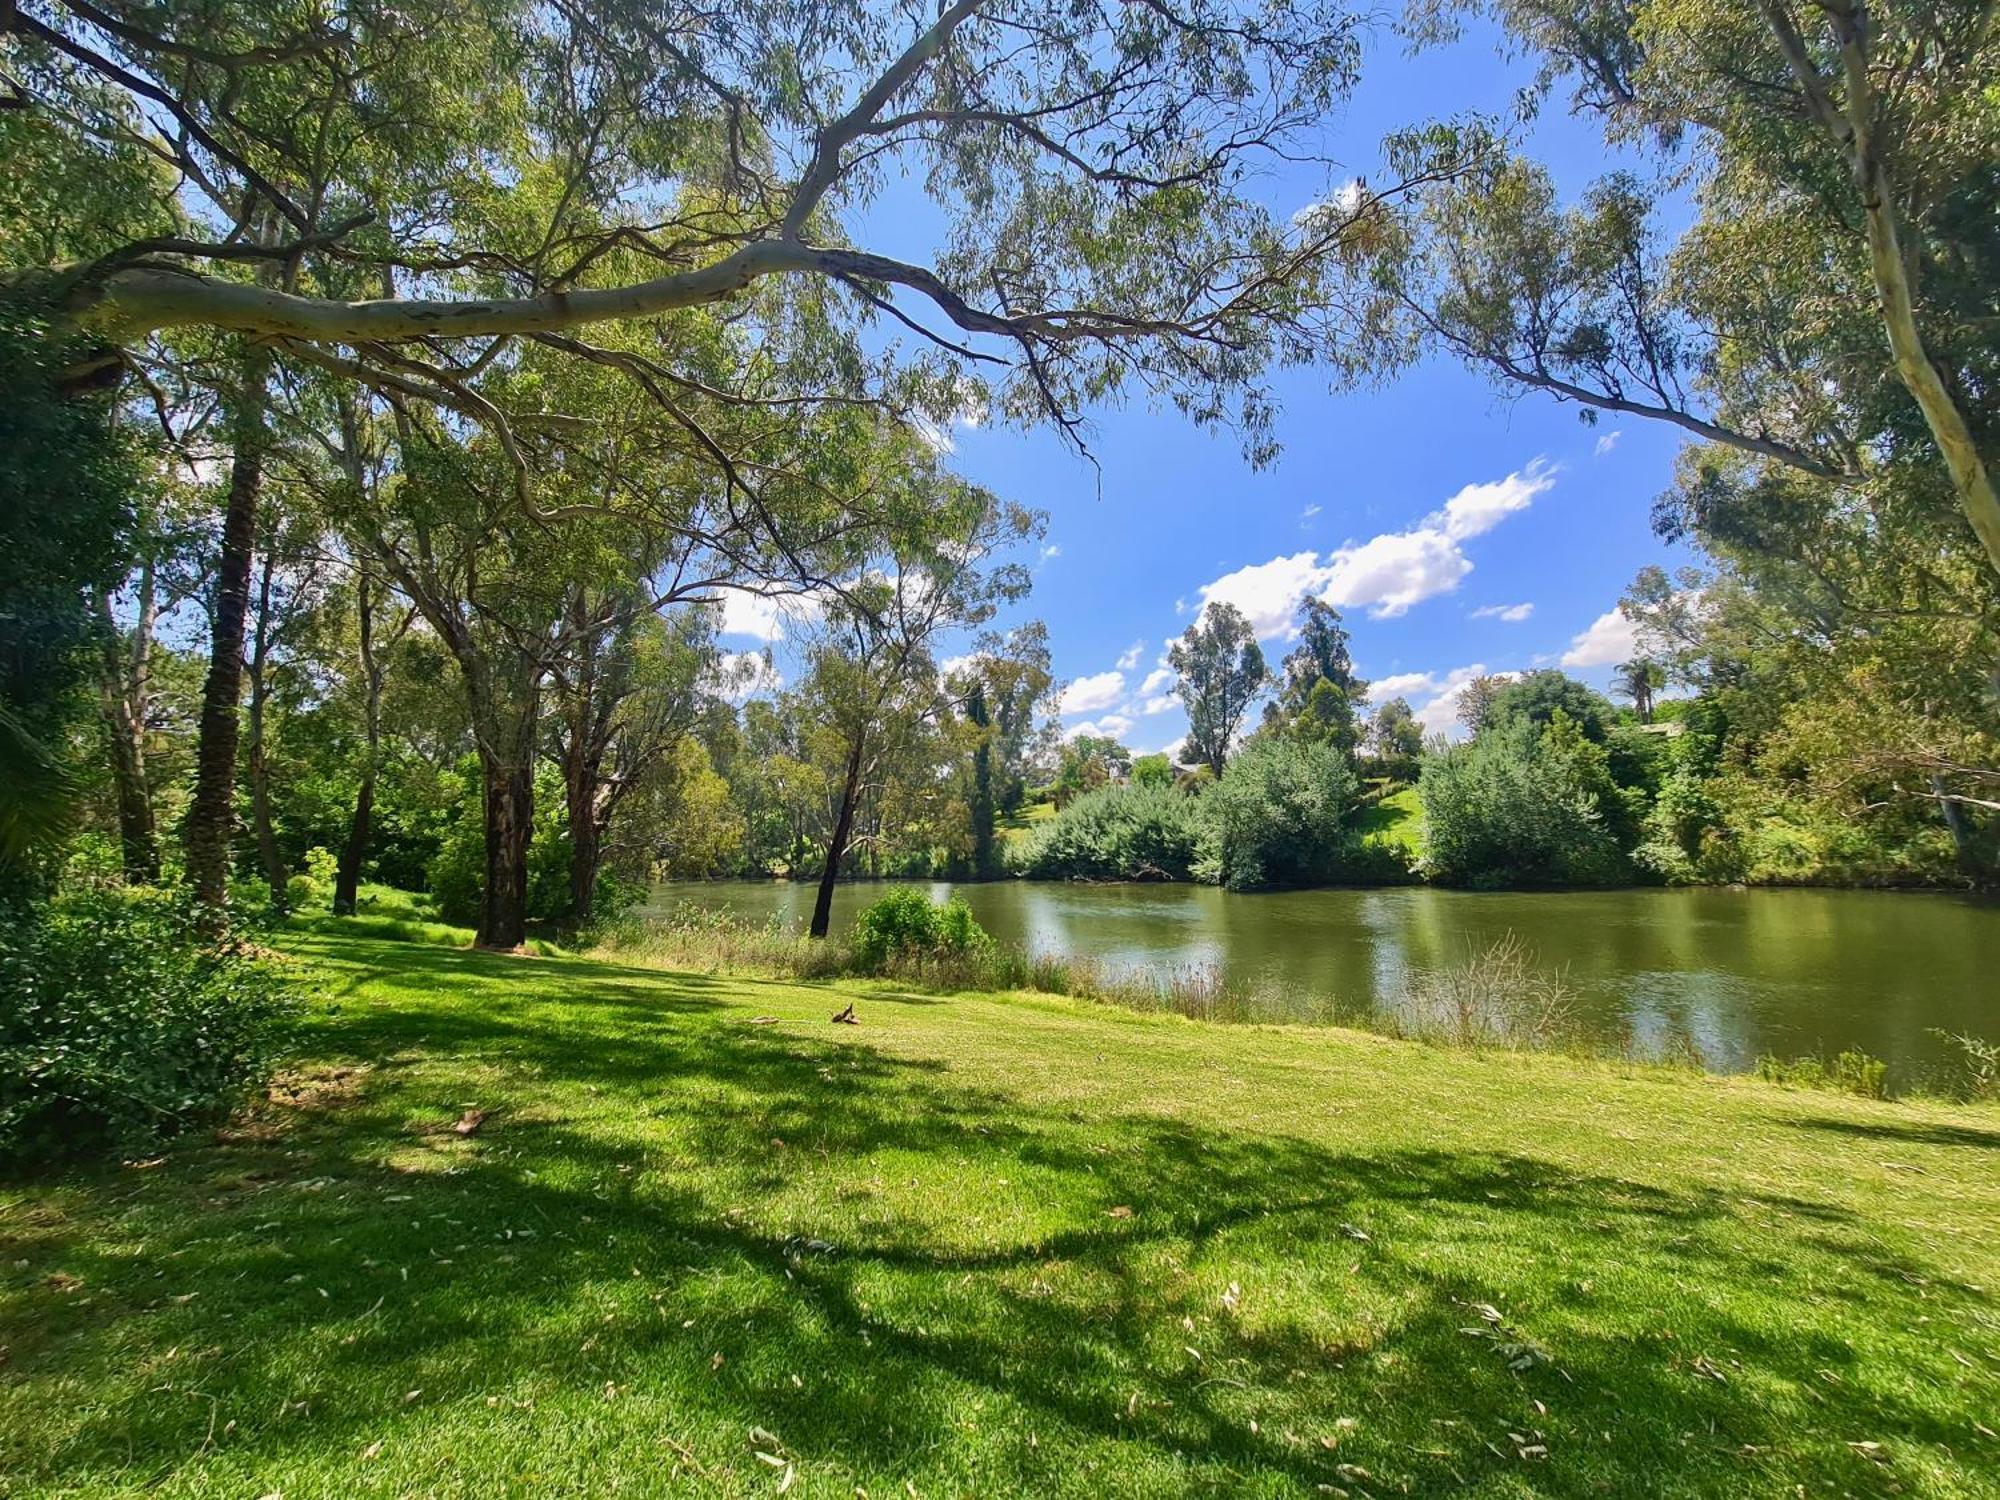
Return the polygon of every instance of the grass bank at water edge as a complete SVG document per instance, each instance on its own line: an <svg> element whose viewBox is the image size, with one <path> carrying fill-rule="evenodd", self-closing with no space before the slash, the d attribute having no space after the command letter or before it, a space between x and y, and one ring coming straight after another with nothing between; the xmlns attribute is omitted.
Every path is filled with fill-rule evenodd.
<svg viewBox="0 0 2000 1500"><path fill-rule="evenodd" d="M247 1120L154 1162L0 1188L0 1492L10 1496L766 1495L1993 1495L2000 1470L2000 1115L1989 1109L1883 1102L1537 1055L1456 1053L1333 1030L1213 1026L1044 998L916 995L878 984L790 984L299 932L287 937L322 992L301 1064ZM853 999L861 1025L828 1024Z"/></svg>

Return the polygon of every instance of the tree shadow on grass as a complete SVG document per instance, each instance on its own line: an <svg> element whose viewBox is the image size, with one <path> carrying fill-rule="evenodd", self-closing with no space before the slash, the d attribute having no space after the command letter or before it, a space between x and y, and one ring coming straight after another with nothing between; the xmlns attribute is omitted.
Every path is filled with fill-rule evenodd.
<svg viewBox="0 0 2000 1500"><path fill-rule="evenodd" d="M1089 1122L961 1081L945 1064L892 1059L851 1035L821 1041L734 1021L701 978L565 965L526 1000L490 966L521 962L440 951L392 968L398 987L449 989L451 1006L350 1003L323 1034L351 1058L417 1057L366 1076L359 1096L276 1137L187 1151L155 1173L79 1180L49 1221L24 1224L5 1253L30 1262L8 1378L15 1402L65 1388L103 1392L0 1457L33 1482L60 1469L87 1488L150 1482L169 1494L261 1484L329 1455L422 1447L447 1417L460 1426L455 1473L470 1494L506 1486L511 1454L586 1439L599 1474L670 1464L662 1429L688 1449L695 1487L766 1492L773 1478L742 1442L752 1424L778 1434L814 1491L937 1489L996 1494L1310 1493L1323 1484L1369 1493L1702 1494L1880 1486L1876 1461L1847 1447L1851 1436L1948 1452L1967 1438L1947 1402L1913 1397L1911 1367L1877 1369L1859 1353L1871 1322L1984 1304L1971 1288L1871 1274L1872 1238L1838 1209L1774 1194L1743 1201L1595 1175L1523 1154L1406 1148L1353 1152L1142 1113ZM469 1140L441 1127L475 1094L497 1111ZM1899 1474L1907 1493L1946 1493L1919 1474Z"/></svg>
<svg viewBox="0 0 2000 1500"><path fill-rule="evenodd" d="M1989 1150L2000 1149L2000 1131L1948 1124L1862 1120L1828 1117L1807 1117L1790 1120L1796 1127L1862 1138L1913 1144Z"/></svg>

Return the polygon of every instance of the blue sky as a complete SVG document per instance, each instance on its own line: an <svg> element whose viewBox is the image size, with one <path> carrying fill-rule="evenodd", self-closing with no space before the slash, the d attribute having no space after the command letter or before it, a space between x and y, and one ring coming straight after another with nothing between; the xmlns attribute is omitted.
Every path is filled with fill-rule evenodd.
<svg viewBox="0 0 2000 1500"><path fill-rule="evenodd" d="M1409 700L1436 730L1452 723L1451 688L1475 670L1504 671L1560 663L1599 686L1630 650L1614 604L1641 565L1682 561L1649 532L1649 503L1667 485L1680 437L1664 425L1607 416L1587 427L1576 409L1533 396L1511 399L1457 364L1435 361L1374 392L1331 394L1326 373L1299 369L1279 377L1281 457L1261 472L1249 468L1232 433L1199 431L1176 413L1133 407L1088 412L1097 470L1047 431L960 425L951 434L954 467L1005 497L1048 512L1047 555L1037 561L1034 593L1011 617L1047 620L1058 676L1071 684L1061 718L1067 731L1094 725L1141 752L1177 745L1186 721L1157 676L1166 641L1188 627L1206 597L1228 597L1261 625L1272 664L1288 649L1285 626L1305 589L1328 596L1346 615L1359 672ZM1499 59L1489 32L1409 59L1393 36L1378 34L1332 148L1349 174L1373 175L1378 141L1396 127L1467 111L1507 112L1527 70ZM1610 164L1599 135L1552 108L1527 143L1572 194ZM1325 194L1322 171L1270 179L1270 202L1289 213ZM747 646L773 632L750 608L732 608L730 645ZM862 226L877 241L919 234L907 220Z"/></svg>

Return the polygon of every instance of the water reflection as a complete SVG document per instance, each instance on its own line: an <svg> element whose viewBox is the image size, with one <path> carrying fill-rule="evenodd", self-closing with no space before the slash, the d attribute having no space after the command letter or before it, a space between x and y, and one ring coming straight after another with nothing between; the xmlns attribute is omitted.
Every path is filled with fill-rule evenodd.
<svg viewBox="0 0 2000 1500"><path fill-rule="evenodd" d="M1276 1011L1301 1016L1378 1012L1394 1004L1411 971L1458 963L1512 932L1530 946L1542 964L1563 968L1591 1030L1613 1044L1627 1037L1649 1053L1695 1045L1711 1066L1745 1068L1763 1051L1788 1055L1856 1046L1885 1059L1900 1082L1919 1078L1948 1055L1932 1028L2000 1037L2000 985L1988 970L2000 950L2000 902L1929 894L1810 890L1469 893L1413 888L1233 895L1207 887L1002 883L961 887L982 924L998 938L1036 951L1086 956L1119 970L1212 965L1234 989L1259 992ZM661 912L685 901L803 929L814 897L810 886L776 883L666 884L655 889L649 907ZM834 908L837 929L882 888L842 886ZM953 888L938 882L927 887L940 900Z"/></svg>

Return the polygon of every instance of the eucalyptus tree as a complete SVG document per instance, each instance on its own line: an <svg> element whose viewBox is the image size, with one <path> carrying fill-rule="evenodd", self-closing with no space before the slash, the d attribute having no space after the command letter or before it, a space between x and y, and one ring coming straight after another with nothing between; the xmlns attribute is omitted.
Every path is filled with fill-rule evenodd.
<svg viewBox="0 0 2000 1500"><path fill-rule="evenodd" d="M1185 753L1220 776L1252 702L1264 691L1269 679L1268 666L1249 621L1235 606L1217 600L1208 604L1199 618L1169 648L1168 661L1176 676L1175 690L1185 705L1189 722Z"/></svg>
<svg viewBox="0 0 2000 1500"><path fill-rule="evenodd" d="M1993 328L2000 259L1993 230L2000 134L1990 103L2000 38L1981 0L1869 5L1865 0L1764 0L1720 6L1670 0L1433 0L1413 8L1419 37L1452 36L1466 14L1491 13L1540 68L1530 104L1568 84L1574 109L1600 122L1610 143L1637 149L1641 169L1609 174L1565 208L1548 171L1478 130L1410 131L1391 152L1404 171L1426 156L1456 156L1477 168L1374 216L1363 294L1345 308L1367 335L1348 353L1353 367L1379 370L1439 345L1509 385L1605 411L1670 422L1698 437L1842 486L1897 467L1926 467L1993 569L2000 572L2000 507L1992 474L2000 432L1990 394L2000 373ZM1691 195L1696 214L1677 234L1666 230Z"/></svg>
<svg viewBox="0 0 2000 1500"><path fill-rule="evenodd" d="M1351 754L1360 740L1355 703L1366 695L1367 684L1354 673L1348 635L1338 610L1319 598L1309 597L1301 604L1297 618L1298 644L1282 659L1275 697L1265 706L1265 724L1303 741L1330 745L1343 754Z"/></svg>
<svg viewBox="0 0 2000 1500"><path fill-rule="evenodd" d="M967 804L972 834L971 867L981 879L998 872L997 815L1019 810L1038 754L1045 758L1055 738L1055 685L1045 623L1036 619L1007 631L982 631L970 652L947 672L948 685L971 732L972 745Z"/></svg>
<svg viewBox="0 0 2000 1500"><path fill-rule="evenodd" d="M554 699L550 757L563 773L570 861L569 920L579 926L591 920L606 843L621 806L695 729L715 694L729 686L720 674L713 610L691 605L661 614L641 581L616 578L572 582L562 613L571 645L550 664Z"/></svg>
<svg viewBox="0 0 2000 1500"><path fill-rule="evenodd" d="M933 727L945 704L934 650L948 632L983 626L1002 603L1025 596L1031 582L1026 568L1002 554L1039 534L1042 518L933 468L919 468L927 500L924 524L895 537L829 600L807 654L809 669L801 695L821 734L835 747L839 767L829 779L831 812L810 936L828 936L833 895L864 796L877 791L877 774L910 739Z"/></svg>

